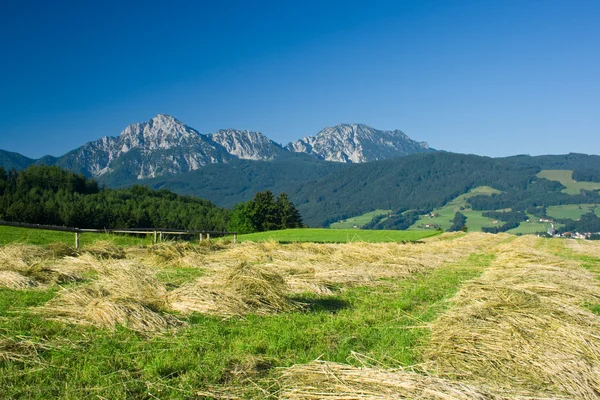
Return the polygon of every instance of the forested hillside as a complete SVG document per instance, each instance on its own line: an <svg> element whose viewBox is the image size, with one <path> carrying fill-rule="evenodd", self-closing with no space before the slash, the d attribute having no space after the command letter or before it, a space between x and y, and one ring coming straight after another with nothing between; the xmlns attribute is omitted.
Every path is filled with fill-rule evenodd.
<svg viewBox="0 0 600 400"><path fill-rule="evenodd" d="M276 194L286 192L295 200L294 192L298 191L301 185L317 181L333 172L355 166L346 164L321 161L316 160L304 154L293 153L284 159L267 161L234 160L226 164L212 164L195 171L169 178L158 178L140 182L156 189L166 188L180 194L191 195L209 199L222 207L232 207L236 204L250 200L258 192L269 190Z"/></svg>
<svg viewBox="0 0 600 400"><path fill-rule="evenodd" d="M36 161L22 155L18 153L0 150L0 167L4 167L5 170L9 170L13 169L20 170L26 168Z"/></svg>
<svg viewBox="0 0 600 400"><path fill-rule="evenodd" d="M534 165L506 162L502 160L485 157L438 152L438 153L412 155L405 158L357 165L334 173L313 184L302 185L299 191L292 192L292 198L298 206L308 225L326 225L337 220L361 214L376 209L409 210L426 210L441 206L458 196L477 186L490 186L501 191L518 192L525 190L530 182L536 179L535 174L541 169Z"/></svg>
<svg viewBox="0 0 600 400"><path fill-rule="evenodd" d="M131 188L114 190L99 187L96 181L90 180L79 174L63 170L57 167L39 166L31 166L25 170L7 172L0 167L0 219L11 221L88 228L159 228L182 229L226 230L230 212L216 206L208 200L178 195L167 190L154 191L144 186L135 186Z"/></svg>
<svg viewBox="0 0 600 400"><path fill-rule="evenodd" d="M442 152L409 155L402 158L359 164L343 164L317 161L303 157L268 162L260 161L235 161L228 164L209 165L199 170L169 178L143 181L155 188L167 188L181 194L188 194L210 199L219 205L229 207L252 198L256 192L269 190L274 193L287 192L302 214L308 226L326 226L330 223L377 209L406 210L417 210L422 211L442 206L459 195L479 186L489 186L506 193L501 195L474 199L477 209L490 210L507 207L514 203L521 209L540 204L575 204L595 201L596 192L585 193L578 196L571 196L560 192L563 188L560 183L538 178L536 174L543 169L585 169L600 170L600 156L577 154L532 157L524 155L504 158L493 158ZM386 222L386 226L405 226L410 222L403 217L396 224L391 220Z"/></svg>

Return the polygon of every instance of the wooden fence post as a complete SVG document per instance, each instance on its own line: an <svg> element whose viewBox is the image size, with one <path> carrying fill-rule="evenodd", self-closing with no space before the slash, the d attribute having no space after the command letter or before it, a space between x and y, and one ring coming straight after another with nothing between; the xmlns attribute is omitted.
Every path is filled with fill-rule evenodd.
<svg viewBox="0 0 600 400"><path fill-rule="evenodd" d="M75 249L79 250L79 232L75 232Z"/></svg>
<svg viewBox="0 0 600 400"><path fill-rule="evenodd" d="M154 235L153 240L153 244L155 244L156 246L157 242L157 231L154 231L153 233Z"/></svg>
<svg viewBox="0 0 600 400"><path fill-rule="evenodd" d="M202 243L203 239L203 234L201 233L199 233L199 243Z"/></svg>
<svg viewBox="0 0 600 400"><path fill-rule="evenodd" d="M237 235L238 234L234 233L233 238L233 243L236 244L237 242Z"/></svg>
<svg viewBox="0 0 600 400"><path fill-rule="evenodd" d="M210 233L207 233L206 236L207 241L210 241Z"/></svg>
<svg viewBox="0 0 600 400"><path fill-rule="evenodd" d="M160 242L164 241L163 240L163 232L161 232L163 231L159 232Z"/></svg>

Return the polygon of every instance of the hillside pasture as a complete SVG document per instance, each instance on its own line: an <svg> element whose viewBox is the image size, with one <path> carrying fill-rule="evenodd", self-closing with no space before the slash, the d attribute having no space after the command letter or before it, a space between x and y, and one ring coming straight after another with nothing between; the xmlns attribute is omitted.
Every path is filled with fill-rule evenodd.
<svg viewBox="0 0 600 400"><path fill-rule="evenodd" d="M312 228L303 228L301 229L293 229L262 232L249 234L239 235L238 240L242 242L247 241L261 242L270 241L290 243L297 242L330 243L373 242L391 242L414 241L423 239L438 234L436 231L418 231L374 230L338 229Z"/></svg>
<svg viewBox="0 0 600 400"><path fill-rule="evenodd" d="M600 207L594 204L566 204L568 205L551 206L547 207L546 212L547 215L553 218L562 219L569 219L576 220L585 214L591 212L595 212L596 215L600 216Z"/></svg>
<svg viewBox="0 0 600 400"><path fill-rule="evenodd" d="M573 180L572 176L573 170L541 170L537 175L538 177L560 182L565 188L562 192L575 195L580 193L582 189L585 190L600 190L600 183L592 182L578 182Z"/></svg>
<svg viewBox="0 0 600 400"><path fill-rule="evenodd" d="M521 222L519 226L515 228L508 230L507 233L516 234L531 234L546 233L552 224L540 222L533 220L529 221L531 222ZM560 224L555 224L555 228L560 227Z"/></svg>
<svg viewBox="0 0 600 400"><path fill-rule="evenodd" d="M166 243L150 247L124 246L112 257L91 253L60 257L43 246L16 244L0 246L0 389L2 398L153 398L392 399L403 398L435 400L460 399L595 399L600 391L600 338L600 316L593 314L600 306L600 243L473 233L448 233L424 239L419 243L299 243L206 241L202 244Z"/></svg>
<svg viewBox="0 0 600 400"><path fill-rule="evenodd" d="M359 229L366 224L370 222L373 218L381 215L385 215L389 214L393 210L386 210L378 209L359 216L349 218L330 224L330 228L335 229Z"/></svg>
<svg viewBox="0 0 600 400"><path fill-rule="evenodd" d="M457 197L448 203L443 207L435 209L431 212L437 215L435 217L421 216L421 219L411 226L409 230L418 229L426 229L425 224L437 225L444 230L449 229L452 225L452 220L457 212L463 213L467 218L466 225L469 230L473 232L481 231L481 227L492 227L504 224L502 223L494 224L492 219L482 216L482 212L471 210L467 202L468 198L479 195L493 195L491 194L501 193L497 190L487 186L482 186L470 190L470 191Z"/></svg>

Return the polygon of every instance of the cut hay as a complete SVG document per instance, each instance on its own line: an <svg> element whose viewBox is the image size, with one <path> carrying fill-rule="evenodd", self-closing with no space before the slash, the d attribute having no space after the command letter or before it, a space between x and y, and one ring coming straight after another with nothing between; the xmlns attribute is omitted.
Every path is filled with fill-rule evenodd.
<svg viewBox="0 0 600 400"><path fill-rule="evenodd" d="M12 280L13 284L17 284L15 280L21 280L19 285L25 285L30 287L55 283L73 282L80 279L78 276L52 268L52 254L50 250L38 246L34 246L18 244L6 245L0 248L0 271L10 272L9 271L15 272L31 282L27 285L24 279L14 274L10 274L6 273L3 275L6 282ZM20 288L25 288L25 286L21 286Z"/></svg>
<svg viewBox="0 0 600 400"><path fill-rule="evenodd" d="M89 254L83 254L77 257L66 256L53 262L53 263L49 265L49 268L58 272L78 276L92 273L96 273L104 269L101 261Z"/></svg>
<svg viewBox="0 0 600 400"><path fill-rule="evenodd" d="M54 242L56 243L51 243L46 247L51 253L54 258L73 257L77 255L78 251L74 248L70 246L63 242Z"/></svg>
<svg viewBox="0 0 600 400"><path fill-rule="evenodd" d="M33 266L37 265L46 261L51 255L49 251L39 246L20 244L10 244L5 246L0 246L0 270L19 271L24 271L29 269Z"/></svg>
<svg viewBox="0 0 600 400"><path fill-rule="evenodd" d="M194 267L198 266L201 255L203 253L198 246L193 246L188 243L162 243L151 247L150 250L152 264L158 267L164 267L168 266L173 267Z"/></svg>
<svg viewBox="0 0 600 400"><path fill-rule="evenodd" d="M0 271L0 288L4 288L17 290L24 289L29 289L38 286L36 282L29 278L20 274L20 273L13 271Z"/></svg>
<svg viewBox="0 0 600 400"><path fill-rule="evenodd" d="M359 368L339 363L317 361L304 365L297 365L282 370L279 381L281 388L278 398L291 400L298 399L316 400L321 399L383 400L411 399L420 400L493 400L515 399L519 397L507 397L467 384L410 372L400 369L386 369L367 367Z"/></svg>
<svg viewBox="0 0 600 400"><path fill-rule="evenodd" d="M507 239L511 235L469 234L468 238L460 237L453 240L439 241L428 243L375 243L315 244L311 243L281 244L274 242L253 243L247 242L216 252L201 255L187 254L188 258L197 260L188 261L189 265L201 265L209 276L222 277L242 262L246 262L276 272L284 277L293 293L312 292L318 294L328 294L336 287L375 285L386 283L386 280L407 278L464 258L475 252L483 252L500 242Z"/></svg>
<svg viewBox="0 0 600 400"><path fill-rule="evenodd" d="M121 259L125 258L125 253L123 249L117 246L114 242L107 240L100 240L84 247L82 251L83 253L87 253L100 260L113 259Z"/></svg>
<svg viewBox="0 0 600 400"><path fill-rule="evenodd" d="M146 332L160 332L181 325L180 321L173 316L159 312L148 305L132 299L112 297L110 293L96 287L86 287L64 293L47 303L43 310L45 314L50 315L55 319L77 324L87 324L102 328L114 329L120 325L135 331Z"/></svg>
<svg viewBox="0 0 600 400"><path fill-rule="evenodd" d="M224 280L201 278L169 293L168 298L172 308L183 313L197 312L224 316L241 315L252 313L261 315L296 310L301 306L287 297L288 288L282 276L273 271L243 263L230 270L228 274Z"/></svg>
<svg viewBox="0 0 600 400"><path fill-rule="evenodd" d="M600 260L600 241L596 240L566 240L566 246L576 253L590 257L596 258Z"/></svg>
<svg viewBox="0 0 600 400"><path fill-rule="evenodd" d="M39 362L38 356L40 351L50 348L49 346L42 343L32 341L31 339L23 337L11 338L0 334L0 361L27 362Z"/></svg>
<svg viewBox="0 0 600 400"><path fill-rule="evenodd" d="M40 311L51 318L61 320L72 323L93 325L97 327L112 329L120 325L136 331L145 332L160 332L183 324L177 318L164 312L168 306L166 302L166 290L147 267L130 261L113 261L104 263L99 271L100 276L98 280L87 286L62 291L60 295L48 302Z"/></svg>
<svg viewBox="0 0 600 400"><path fill-rule="evenodd" d="M500 386L522 394L564 395L584 399L597 399L600 392L600 318L581 307L586 303L597 303L600 299L600 288L591 274L573 262L535 250L535 238L519 238L509 245L499 247L499 255L482 277L465 285L453 300L454 308L438 319L432 326L431 340L424 357L430 363L430 371L444 377L455 378L477 384Z"/></svg>

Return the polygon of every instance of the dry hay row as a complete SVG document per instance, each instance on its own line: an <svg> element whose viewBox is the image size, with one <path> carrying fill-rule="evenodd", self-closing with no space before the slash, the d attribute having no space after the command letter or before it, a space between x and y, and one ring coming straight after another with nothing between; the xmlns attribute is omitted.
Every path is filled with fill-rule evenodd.
<svg viewBox="0 0 600 400"><path fill-rule="evenodd" d="M537 238L523 236L509 245L499 246L497 258L481 278L465 285L453 299L454 308L442 316L433 324L430 345L424 356L431 364L430 371L442 377L453 378L476 384L508 388L515 393L548 395L559 394L582 399L598 399L600 395L600 318L582 307L586 303L600 303L600 289L591 274L576 263L535 249Z"/></svg>
<svg viewBox="0 0 600 400"><path fill-rule="evenodd" d="M53 243L46 248L39 246L20 244L11 244L0 247L0 288L17 289L43 288L56 283L74 282L82 280L81 273L93 269L97 260L120 259L125 257L125 252L110 241L98 241L78 251L63 243Z"/></svg>
<svg viewBox="0 0 600 400"><path fill-rule="evenodd" d="M523 237L497 247L497 258L481 277L466 284L452 300L453 308L432 324L431 340L424 355L423 375L404 371L368 367L358 368L341 364L319 361L282 370L280 398L285 399L499 399L567 398L600 399L600 318L582 308L582 304L600 301L600 289L591 274L576 263L535 249L537 238Z"/></svg>
<svg viewBox="0 0 600 400"><path fill-rule="evenodd" d="M501 241L506 239L506 235L471 234L466 238L460 238L449 241L426 242L418 244L378 243L318 244L311 243L281 244L275 242L245 243L218 251L209 253L187 252L172 262L177 265L192 267L202 266L208 277L216 277L223 276L238 265L243 262L276 272L284 277L293 293L312 292L319 294L331 294L332 287L379 284L383 278L407 278L417 273L422 273L447 263L455 262L466 257L472 253L485 251Z"/></svg>
<svg viewBox="0 0 600 400"><path fill-rule="evenodd" d="M567 247L576 253L583 255L600 259L600 241L596 240L577 240L573 239L571 240L566 240Z"/></svg>
<svg viewBox="0 0 600 400"><path fill-rule="evenodd" d="M331 362L316 361L308 364L297 365L282 370L279 383L282 387L278 394L279 398L293 400L300 399L315 400L319 399L384 400L410 399L421 400L519 400L541 400L560 399L556 397L526 397L515 395L503 395L477 386L446 379L410 372L400 369L387 369L371 367L355 367L343 364Z"/></svg>
<svg viewBox="0 0 600 400"><path fill-rule="evenodd" d="M294 310L302 306L288 298L288 289L284 279L280 275L270 271L244 264L230 270L228 274L219 280L197 280L171 292L167 291L165 285L156 278L156 270L133 260L116 260L99 262L94 268L99 274L99 278L90 284L61 290L57 297L51 300L37 311L51 318L73 323L88 324L104 328L113 329L118 325L142 332L160 332L185 324L169 312L176 311L183 313L199 312L221 316L245 315L249 313L262 314Z"/></svg>
<svg viewBox="0 0 600 400"><path fill-rule="evenodd" d="M114 329L118 324L133 330L143 332L160 332L183 324L177 318L165 312L168 308L165 286L155 278L155 272L147 267L137 262L128 260L116 260L85 264L92 267L99 275L98 279L87 285L62 290L59 295L37 310L50 318L73 323L92 325L105 328Z"/></svg>
<svg viewBox="0 0 600 400"><path fill-rule="evenodd" d="M472 234L469 241L459 238L452 241L405 245L392 243L380 244L355 243L342 245L326 245L308 244L282 245L272 242L247 244L239 246L220 246L214 249L187 245L158 245L150 254L150 259L172 260L178 264L201 265L210 272L206 276L170 292L155 277L157 266L148 265L148 255L132 254L140 260L114 260L123 257L122 252L111 247L111 243L102 243L78 257L67 256L49 263L43 261L49 251L33 246L7 246L1 250L14 252L7 259L13 260L13 266L0 276L14 288L28 288L39 284L38 280L27 278L23 273L30 273L35 266L44 265L46 276L54 276L53 281L77 280L83 275L92 271L99 277L90 284L65 289L38 311L52 318L113 329L118 324L137 331L158 332L183 324L168 312L172 310L183 313L198 312L222 316L243 315L248 313L265 314L295 310L303 306L288 299L291 292L312 291L322 294L330 293L329 286L336 285L367 284L384 277L405 277L464 257L470 253L490 246L501 240L501 236Z"/></svg>

